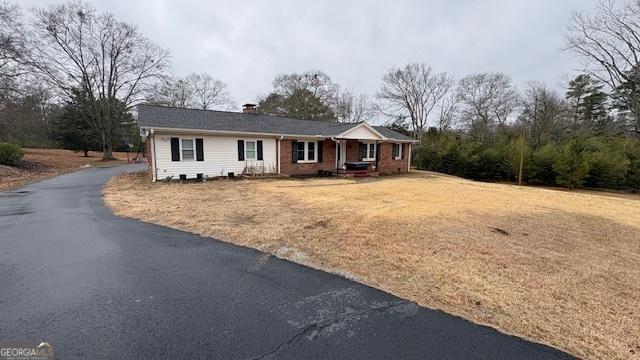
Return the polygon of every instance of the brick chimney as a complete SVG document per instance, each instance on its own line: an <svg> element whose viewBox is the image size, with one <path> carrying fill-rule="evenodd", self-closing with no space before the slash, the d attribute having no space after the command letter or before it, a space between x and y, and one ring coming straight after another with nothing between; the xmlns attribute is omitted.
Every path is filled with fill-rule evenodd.
<svg viewBox="0 0 640 360"><path fill-rule="evenodd" d="M242 106L243 113L257 114L256 113L257 109L257 105L252 103L247 103Z"/></svg>

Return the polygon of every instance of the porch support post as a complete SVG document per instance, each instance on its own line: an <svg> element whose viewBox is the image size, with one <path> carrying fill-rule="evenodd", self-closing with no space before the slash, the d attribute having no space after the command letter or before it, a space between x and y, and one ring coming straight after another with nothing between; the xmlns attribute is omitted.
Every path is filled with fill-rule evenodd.
<svg viewBox="0 0 640 360"><path fill-rule="evenodd" d="M376 150L375 157L375 163L376 171L379 172L379 168L378 159L380 158L381 154L379 154L381 146L380 145L380 141L376 140L376 145L375 152Z"/></svg>
<svg viewBox="0 0 640 360"><path fill-rule="evenodd" d="M411 163L412 145L414 144L410 143L408 145L408 154L407 158L408 164L408 168L407 172L410 172L411 170L410 165L411 167Z"/></svg>
<svg viewBox="0 0 640 360"><path fill-rule="evenodd" d="M338 172L338 168L339 158L338 160L339 154L339 145L338 140L334 140L335 146L335 163L336 175Z"/></svg>
<svg viewBox="0 0 640 360"><path fill-rule="evenodd" d="M277 138L276 151L276 155L277 173L278 175L281 174L281 167L280 163L281 153L281 138Z"/></svg>

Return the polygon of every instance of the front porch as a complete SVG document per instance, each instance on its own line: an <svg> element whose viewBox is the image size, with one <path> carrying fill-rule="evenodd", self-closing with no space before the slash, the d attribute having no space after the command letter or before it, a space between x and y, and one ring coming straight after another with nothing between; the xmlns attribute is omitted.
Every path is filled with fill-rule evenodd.
<svg viewBox="0 0 640 360"><path fill-rule="evenodd" d="M334 139L336 152L336 162L335 175L342 177L358 177L379 176L378 162L380 154L380 145L377 139Z"/></svg>
<svg viewBox="0 0 640 360"><path fill-rule="evenodd" d="M371 167L367 167L369 168L357 170L339 169L332 171L319 170L319 176L332 176L349 178L360 177L375 177L380 176L380 172L377 170L371 169Z"/></svg>
<svg viewBox="0 0 640 360"><path fill-rule="evenodd" d="M383 136L376 130L364 123L363 124L337 136L325 138L321 140L313 139L284 139L279 141L280 157L279 172L293 176L309 176L314 175L348 177L365 177L409 172L411 141L390 139Z"/></svg>

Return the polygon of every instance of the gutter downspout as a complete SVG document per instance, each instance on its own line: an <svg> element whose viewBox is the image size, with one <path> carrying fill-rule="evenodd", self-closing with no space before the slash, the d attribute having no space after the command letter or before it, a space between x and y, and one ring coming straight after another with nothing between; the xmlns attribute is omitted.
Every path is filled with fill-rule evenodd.
<svg viewBox="0 0 640 360"><path fill-rule="evenodd" d="M414 144L410 143L409 142L408 151L408 157L407 155L408 163L408 167L407 172L411 172L411 164L412 146Z"/></svg>
<svg viewBox="0 0 640 360"><path fill-rule="evenodd" d="M338 143L334 137L330 137L331 141L334 141L332 142L336 143L336 152L334 156L333 156L336 160L336 174L338 171Z"/></svg>
<svg viewBox="0 0 640 360"><path fill-rule="evenodd" d="M284 136L281 135L278 139L277 137L277 145L276 149L277 153L277 172L279 176L281 173L281 141L283 140Z"/></svg>
<svg viewBox="0 0 640 360"><path fill-rule="evenodd" d="M155 133L153 128L149 130L149 136L150 140L152 143L152 168L153 166L152 173L152 182L156 182L157 180L157 175L156 154L155 137Z"/></svg>
<svg viewBox="0 0 640 360"><path fill-rule="evenodd" d="M335 143L336 151L335 161L336 175L339 171L339 157L340 153L339 152L339 148L343 146L342 145L335 137L330 137L331 140ZM344 149L341 150L344 151Z"/></svg>

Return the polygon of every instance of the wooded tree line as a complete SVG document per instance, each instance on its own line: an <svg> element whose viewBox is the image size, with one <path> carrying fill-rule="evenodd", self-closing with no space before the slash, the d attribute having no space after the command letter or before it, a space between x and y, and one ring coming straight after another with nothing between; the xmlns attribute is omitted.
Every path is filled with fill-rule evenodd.
<svg viewBox="0 0 640 360"><path fill-rule="evenodd" d="M533 184L575 187L640 188L640 139L635 115L619 103L619 93L606 91L602 82L588 74L579 75L567 83L567 92L561 95L539 82L530 82L520 95L506 80L500 90L494 89L492 78L509 79L503 74L482 74L462 79L455 91L458 110L422 135L414 157L415 165L420 168L438 171L480 180L497 180L516 181L522 175L522 181Z"/></svg>
<svg viewBox="0 0 640 360"><path fill-rule="evenodd" d="M613 188L640 189L640 70L638 61L640 54L640 0L626 2L602 1L593 14L574 13L568 25L566 51L574 52L585 61L584 72L568 82L565 94L559 94L540 82L530 82L523 91L517 91L506 74L478 74L465 77L450 88L449 95L442 95L434 127L424 128L426 111L410 111L418 101L407 101L412 96L405 96L405 109L411 120L413 133L421 140L415 151L414 160L418 167L481 180L521 180L532 184ZM397 70L402 76L414 79L427 78L422 66ZM438 94L435 86L425 86L421 92L414 86L405 86L405 93ZM431 83L443 83L432 76ZM424 95L424 103L431 104Z"/></svg>
<svg viewBox="0 0 640 360"><path fill-rule="evenodd" d="M224 83L207 74L192 74L184 78L176 78L170 74L169 53L146 37L134 25L119 21L112 14L95 10L91 5L78 1L70 1L63 4L26 11L8 2L0 3L0 142L11 142L23 146L50 147L60 146L72 149L101 151L104 159L112 159L112 151L126 149L128 144L140 144L140 137L131 113L134 107L143 102L147 102L173 106L186 106L206 109L229 106L232 102Z"/></svg>

